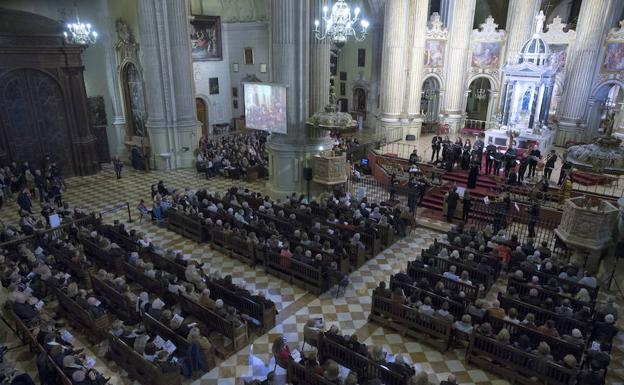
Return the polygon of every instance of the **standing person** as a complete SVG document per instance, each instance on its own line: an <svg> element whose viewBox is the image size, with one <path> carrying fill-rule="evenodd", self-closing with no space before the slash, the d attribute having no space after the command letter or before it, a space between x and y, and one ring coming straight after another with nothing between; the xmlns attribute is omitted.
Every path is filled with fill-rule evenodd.
<svg viewBox="0 0 624 385"><path fill-rule="evenodd" d="M513 147L509 147L506 152L504 156L505 163L504 170L504 174L507 178L508 177L511 170L515 169L516 163L517 151Z"/></svg>
<svg viewBox="0 0 624 385"><path fill-rule="evenodd" d="M459 196L457 192L456 191L456 187L454 187L449 190L448 195L446 199L447 207L447 222L452 222L459 198Z"/></svg>
<svg viewBox="0 0 624 385"><path fill-rule="evenodd" d="M396 177L396 174L394 173L391 174L390 185L390 195L389 199L390 201L394 201L396 193L396 187L399 183L399 182Z"/></svg>
<svg viewBox="0 0 624 385"><path fill-rule="evenodd" d="M469 190L464 192L463 201L462 199L463 206L462 219L464 223L467 223L471 209L471 202Z"/></svg>
<svg viewBox="0 0 624 385"><path fill-rule="evenodd" d="M569 162L565 160L565 157L560 171L558 182L557 185L561 186L564 180L570 176L570 172L572 168L572 163Z"/></svg>
<svg viewBox="0 0 624 385"><path fill-rule="evenodd" d="M538 203L534 202L531 207L529 211L528 233L528 237L531 238L535 238L535 224L537 223L539 216L540 208Z"/></svg>
<svg viewBox="0 0 624 385"><path fill-rule="evenodd" d="M547 181L550 181L551 176L557 160L557 155L554 149L553 149L547 157L545 162L544 169L544 175Z"/></svg>
<svg viewBox="0 0 624 385"><path fill-rule="evenodd" d="M529 154L530 159L529 164L529 170L528 177L531 178L535 176L536 170L536 169L538 162L541 158L541 153L537 145L534 145L532 149Z"/></svg>
<svg viewBox="0 0 624 385"><path fill-rule="evenodd" d="M497 151L496 145L490 144L486 147L485 151L486 159L486 174L490 174L492 170L492 168L494 161L494 157Z"/></svg>
<svg viewBox="0 0 624 385"><path fill-rule="evenodd" d="M47 195L46 188L46 180L44 176L42 174L41 170L37 169L38 170L35 170L34 182L37 189L39 193L39 197L40 203L44 203L44 199L47 203L48 200L46 196Z"/></svg>
<svg viewBox="0 0 624 385"><path fill-rule="evenodd" d="M439 135L435 135L432 139L431 145L432 149L432 153L431 160L432 164L434 161L434 156L435 158L435 162L439 161L439 157L440 151L442 144L442 139Z"/></svg>
<svg viewBox="0 0 624 385"><path fill-rule="evenodd" d="M113 156L112 160L113 162L114 167L117 179L121 179L121 174L123 166L123 163L118 156Z"/></svg>
<svg viewBox="0 0 624 385"><path fill-rule="evenodd" d="M476 185L478 178L480 166L477 162L473 162L470 167L469 176L468 174L467 188L472 189L476 187Z"/></svg>
<svg viewBox="0 0 624 385"><path fill-rule="evenodd" d="M521 159L520 162L518 174L518 184L522 184L527 170L528 165L530 160L526 153L525 153Z"/></svg>
<svg viewBox="0 0 624 385"><path fill-rule="evenodd" d="M497 149L497 150L494 155L493 168L494 166L494 175L498 176L500 172L501 164L503 163L504 155L504 154Z"/></svg>

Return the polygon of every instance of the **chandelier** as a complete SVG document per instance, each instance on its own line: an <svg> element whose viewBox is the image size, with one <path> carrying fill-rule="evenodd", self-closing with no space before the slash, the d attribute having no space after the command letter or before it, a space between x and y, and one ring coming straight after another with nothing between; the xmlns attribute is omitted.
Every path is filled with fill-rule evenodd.
<svg viewBox="0 0 624 385"><path fill-rule="evenodd" d="M80 22L78 15L76 15L76 23L66 23L66 30L64 33L65 40L68 44L72 44L83 45L87 46L95 43L97 39L98 35L96 31L92 31L92 27L90 23L85 24Z"/></svg>
<svg viewBox="0 0 624 385"><path fill-rule="evenodd" d="M338 0L332 7L330 16L327 15L329 10L328 6L323 7L324 32L320 29L320 20L314 20L315 27L313 32L318 40L323 40L328 39L339 48L342 48L349 38L349 36L353 36L356 41L363 41L366 37L368 33L369 22L365 19L359 20L360 8L356 7L353 11L352 17L350 6L346 4L345 0Z"/></svg>
<svg viewBox="0 0 624 385"><path fill-rule="evenodd" d="M486 90L482 88L481 88L477 90L476 95L477 100L482 101L486 99L487 95Z"/></svg>

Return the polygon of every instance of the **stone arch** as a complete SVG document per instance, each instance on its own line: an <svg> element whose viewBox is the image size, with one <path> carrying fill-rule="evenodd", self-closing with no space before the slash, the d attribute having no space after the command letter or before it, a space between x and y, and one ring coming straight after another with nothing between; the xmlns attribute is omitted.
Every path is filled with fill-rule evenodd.
<svg viewBox="0 0 624 385"><path fill-rule="evenodd" d="M145 102L145 91L143 79L143 73L139 64L134 61L126 58L119 66L118 78L120 83L126 126L126 137L138 136L143 137L149 137L146 125L147 116Z"/></svg>

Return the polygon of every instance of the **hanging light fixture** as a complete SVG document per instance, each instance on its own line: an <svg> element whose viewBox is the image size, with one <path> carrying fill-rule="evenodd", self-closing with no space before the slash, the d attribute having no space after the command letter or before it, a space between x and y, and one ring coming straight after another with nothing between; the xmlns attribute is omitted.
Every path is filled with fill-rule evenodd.
<svg viewBox="0 0 624 385"><path fill-rule="evenodd" d="M342 48L351 35L357 41L363 41L366 37L368 33L369 22L365 19L359 19L361 10L357 6L353 11L353 17L349 5L343 0L338 0L331 8L331 13L328 17L329 7L323 6L323 15L324 29L321 31L321 23L318 19L314 21L315 27L313 32L318 40L323 40L328 39L339 48Z"/></svg>
<svg viewBox="0 0 624 385"><path fill-rule="evenodd" d="M69 44L74 44L88 46L95 43L97 40L98 35L96 31L92 30L91 24L87 23L88 24L81 23L76 9L76 21L72 23L66 23L66 30L64 33L65 41Z"/></svg>

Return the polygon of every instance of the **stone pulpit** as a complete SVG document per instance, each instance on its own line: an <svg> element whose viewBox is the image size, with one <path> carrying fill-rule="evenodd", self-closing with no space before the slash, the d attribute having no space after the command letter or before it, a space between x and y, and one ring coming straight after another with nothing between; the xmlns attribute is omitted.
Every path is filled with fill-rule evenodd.
<svg viewBox="0 0 624 385"><path fill-rule="evenodd" d="M602 255L614 247L614 234L618 221L619 208L607 201L580 196L566 200L560 225L554 230L556 235L567 245L568 249L573 251L571 259L572 263L582 266L593 274L597 274Z"/></svg>
<svg viewBox="0 0 624 385"><path fill-rule="evenodd" d="M331 151L326 152L313 157L313 181L319 184L329 186L339 184L346 183L347 179L347 172L348 164L344 153L340 155L335 154Z"/></svg>

